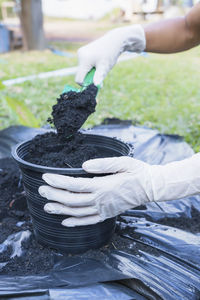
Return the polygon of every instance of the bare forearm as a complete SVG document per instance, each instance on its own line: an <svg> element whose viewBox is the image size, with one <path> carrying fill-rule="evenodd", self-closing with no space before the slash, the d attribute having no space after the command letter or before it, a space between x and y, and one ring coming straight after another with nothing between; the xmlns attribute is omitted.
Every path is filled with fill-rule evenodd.
<svg viewBox="0 0 200 300"><path fill-rule="evenodd" d="M146 52L165 53L173 53L182 51L187 50L196 46L200 44L200 4L197 4L185 17L181 17L173 19L166 20L155 23L149 25L144 28L145 32L146 40Z"/></svg>

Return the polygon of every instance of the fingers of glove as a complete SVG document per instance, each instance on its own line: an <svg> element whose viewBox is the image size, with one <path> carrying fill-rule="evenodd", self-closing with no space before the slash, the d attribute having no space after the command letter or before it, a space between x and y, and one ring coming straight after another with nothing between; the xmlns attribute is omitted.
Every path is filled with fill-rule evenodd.
<svg viewBox="0 0 200 300"><path fill-rule="evenodd" d="M44 209L47 213L52 214L67 215L77 217L83 217L96 214L97 212L96 208L91 206L85 207L75 207L77 208L69 207L68 206L58 203L47 203L46 205L45 203Z"/></svg>
<svg viewBox="0 0 200 300"><path fill-rule="evenodd" d="M107 61L101 61L96 64L96 70L94 75L93 82L96 86L102 86L102 83L110 69L109 62Z"/></svg>
<svg viewBox="0 0 200 300"><path fill-rule="evenodd" d="M97 183L95 179L93 178L88 178L74 177L62 175L55 174L45 173L42 177L45 182L51 186L54 187L61 189L63 189L74 192L87 192L85 193L93 192L95 189L97 185Z"/></svg>
<svg viewBox="0 0 200 300"><path fill-rule="evenodd" d="M97 214L95 215L87 216L78 218L72 217L69 218L62 221L62 225L68 227L82 226L95 224L104 220Z"/></svg>
<svg viewBox="0 0 200 300"><path fill-rule="evenodd" d="M84 64L80 64L78 67L78 69L75 77L75 81L80 85L82 85L85 77L90 70L91 70L93 66L90 64L86 65Z"/></svg>
<svg viewBox="0 0 200 300"><path fill-rule="evenodd" d="M78 207L81 206L81 207L90 205L94 204L94 198L93 194L85 193L72 193L68 191L54 188L49 186L40 186L38 190L39 194L43 197L47 198L49 200L58 202L68 206L74 207Z"/></svg>
<svg viewBox="0 0 200 300"><path fill-rule="evenodd" d="M113 173L130 171L133 172L137 172L140 168L145 166L147 164L139 160L137 160L131 157L125 156L121 157L103 158L98 159L94 159L84 162L82 166L85 171L89 173L100 174Z"/></svg>
<svg viewBox="0 0 200 300"><path fill-rule="evenodd" d="M130 162L129 157L114 157L110 158L104 158L88 160L89 161L84 162L82 166L85 171L89 173L103 173L114 173L119 172L126 171L126 167L127 165L126 161L128 160Z"/></svg>

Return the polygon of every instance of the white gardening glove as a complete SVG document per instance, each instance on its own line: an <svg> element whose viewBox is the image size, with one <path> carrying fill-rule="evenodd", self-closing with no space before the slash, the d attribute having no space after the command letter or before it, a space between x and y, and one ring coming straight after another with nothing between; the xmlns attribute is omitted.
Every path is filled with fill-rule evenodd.
<svg viewBox="0 0 200 300"><path fill-rule="evenodd" d="M44 210L51 214L59 214L73 216L62 221L62 225L67 226L77 226L93 224L115 216L127 210L151 201L157 201L172 200L200 193L200 154L197 154L188 159L160 166L148 164L130 157L121 157L97 159L87 161L83 165L84 170L92 174L113 173L115 174L100 177L88 178L75 178L67 176L52 174L44 174L43 179L51 186L40 186L39 191L41 196L56 202L48 203L44 206Z"/></svg>
<svg viewBox="0 0 200 300"><path fill-rule="evenodd" d="M87 73L95 66L96 70L93 81L95 85L100 85L107 74L110 70L115 64L120 54L125 51L130 51L138 53L142 52L146 46L146 42L144 30L141 25L133 25L114 29L105 34L104 36L92 42L85 46L81 47L78 51L79 67L76 76L76 82L81 85L83 84L83 81Z"/></svg>

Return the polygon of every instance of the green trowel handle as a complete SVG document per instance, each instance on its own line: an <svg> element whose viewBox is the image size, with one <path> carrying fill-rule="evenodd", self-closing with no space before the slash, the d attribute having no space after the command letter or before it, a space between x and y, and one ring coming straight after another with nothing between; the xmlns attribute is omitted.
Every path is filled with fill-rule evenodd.
<svg viewBox="0 0 200 300"><path fill-rule="evenodd" d="M66 93L72 91L78 92L82 91L89 85L93 83L93 80L96 69L94 68L92 68L87 74L84 79L83 85L81 89L75 88L71 86L67 85L65 87L63 91L63 93ZM100 85L97 86L99 92L100 89Z"/></svg>
<svg viewBox="0 0 200 300"><path fill-rule="evenodd" d="M62 93L67 93L72 91L77 92L81 91L80 90L71 86L67 85L64 87L64 89Z"/></svg>
<svg viewBox="0 0 200 300"><path fill-rule="evenodd" d="M94 66L87 74L84 79L83 85L83 89L87 87L89 85L93 83L93 80L96 69ZM97 87L99 92L100 86L99 84Z"/></svg>
<svg viewBox="0 0 200 300"><path fill-rule="evenodd" d="M92 68L87 74L84 79L83 84L84 87L86 87L94 82L93 81L93 80L96 69L94 68Z"/></svg>

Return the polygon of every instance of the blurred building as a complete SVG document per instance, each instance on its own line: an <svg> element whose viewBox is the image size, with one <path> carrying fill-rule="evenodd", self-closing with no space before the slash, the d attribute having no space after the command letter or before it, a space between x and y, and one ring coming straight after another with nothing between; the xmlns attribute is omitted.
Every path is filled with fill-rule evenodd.
<svg viewBox="0 0 200 300"><path fill-rule="evenodd" d="M44 15L51 17L79 19L92 19L96 20L101 18L113 10L113 9L118 8L121 10L121 15L125 21L131 21L133 17L133 14L137 14L144 15L154 13L160 11L160 3L164 3L164 0L42 0L43 7L43 11ZM165 1L171 1L167 0Z"/></svg>
<svg viewBox="0 0 200 300"><path fill-rule="evenodd" d="M42 0L43 7L43 11L44 15L52 17L57 17L62 18L60 17L79 19L98 19L102 17L106 14L113 10L117 5L117 1L113 0Z"/></svg>

